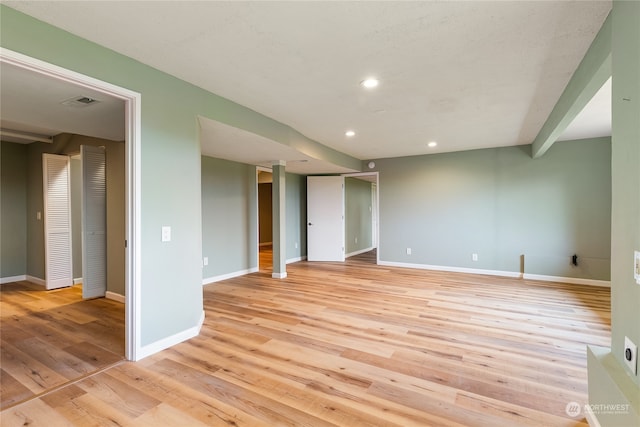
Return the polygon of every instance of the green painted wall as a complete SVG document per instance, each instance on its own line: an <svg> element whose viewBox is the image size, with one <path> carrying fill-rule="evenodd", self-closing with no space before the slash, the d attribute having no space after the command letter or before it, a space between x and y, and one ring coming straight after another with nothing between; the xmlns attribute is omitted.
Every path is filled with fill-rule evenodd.
<svg viewBox="0 0 640 427"><path fill-rule="evenodd" d="M44 144L38 143L28 144L27 186L27 275L40 279L45 279L44 221L44 213L42 165L42 153L51 151L45 151Z"/></svg>
<svg viewBox="0 0 640 427"><path fill-rule="evenodd" d="M350 177L345 177L345 227L346 255L372 247L372 186L370 182Z"/></svg>
<svg viewBox="0 0 640 427"><path fill-rule="evenodd" d="M203 267L202 279L238 272L256 267L256 230L257 210L255 193L256 181L255 167L234 162L202 156L202 254L209 259L208 265Z"/></svg>
<svg viewBox="0 0 640 427"><path fill-rule="evenodd" d="M200 150L197 132L197 115L207 117L257 134L300 150L313 156L355 170L359 169L360 161L310 140L289 127L253 111L124 56L20 13L6 6L0 5L0 43L6 48L140 93L142 98L141 149L141 239L138 243L141 251L140 283L135 284L141 291L141 344L146 345L197 326L202 314L202 243ZM172 226L172 241L164 244L160 239L162 226Z"/></svg>
<svg viewBox="0 0 640 427"><path fill-rule="evenodd" d="M379 171L380 209L380 261L515 272L521 272L521 255L525 255L525 273L609 280L611 179L609 138L597 139L557 143L541 159L531 159L529 146L490 149L402 158L375 160ZM579 254L579 267L571 267L569 260L573 253ZM478 262L472 262L472 253L478 253ZM412 255L406 255L406 248L412 248Z"/></svg>
<svg viewBox="0 0 640 427"><path fill-rule="evenodd" d="M286 259L291 260L300 258L306 256L307 252L306 237L306 177L302 175L287 173L285 174L286 204Z"/></svg>
<svg viewBox="0 0 640 427"><path fill-rule="evenodd" d="M0 146L0 252L0 278L5 278L25 275L27 270L27 146L3 141Z"/></svg>

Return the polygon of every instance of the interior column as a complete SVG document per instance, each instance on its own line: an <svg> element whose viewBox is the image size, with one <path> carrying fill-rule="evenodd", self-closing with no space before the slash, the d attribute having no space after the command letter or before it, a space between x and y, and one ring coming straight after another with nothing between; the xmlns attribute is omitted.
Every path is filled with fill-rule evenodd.
<svg viewBox="0 0 640 427"><path fill-rule="evenodd" d="M613 1L612 17L612 164L611 291L611 347L588 346L588 382L589 406L586 415L590 425L613 426L640 426L640 377L637 367L637 349L635 360L631 349L640 345L640 280L636 283L634 257L640 246L640 156L640 62L640 3L632 1Z"/></svg>
<svg viewBox="0 0 640 427"><path fill-rule="evenodd" d="M286 220L285 216L286 208L285 171L286 162L281 160L273 163L272 172L273 181L272 184L272 208L273 234L272 238L273 244L273 269L272 278L287 278L286 265Z"/></svg>

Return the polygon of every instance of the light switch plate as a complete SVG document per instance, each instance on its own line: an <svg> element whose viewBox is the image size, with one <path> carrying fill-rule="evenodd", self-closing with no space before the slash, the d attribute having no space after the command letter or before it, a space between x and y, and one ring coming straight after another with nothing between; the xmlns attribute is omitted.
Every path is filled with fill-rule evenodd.
<svg viewBox="0 0 640 427"><path fill-rule="evenodd" d="M161 237L162 242L167 242L171 241L171 227L169 226L162 226L162 239Z"/></svg>
<svg viewBox="0 0 640 427"><path fill-rule="evenodd" d="M640 284L640 251L634 251L634 277L637 284Z"/></svg>

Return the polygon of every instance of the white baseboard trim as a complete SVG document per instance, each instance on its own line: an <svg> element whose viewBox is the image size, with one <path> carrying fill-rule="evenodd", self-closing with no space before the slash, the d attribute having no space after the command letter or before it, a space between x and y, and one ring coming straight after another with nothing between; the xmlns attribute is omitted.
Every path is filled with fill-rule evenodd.
<svg viewBox="0 0 640 427"><path fill-rule="evenodd" d="M523 276L523 279L544 281L565 283L572 284L585 285L605 287L611 287L611 282L609 281L589 279L555 276L542 275L525 273Z"/></svg>
<svg viewBox="0 0 640 427"><path fill-rule="evenodd" d="M272 245L272 242L261 242L263 243L259 243L259 247L265 246L269 246Z"/></svg>
<svg viewBox="0 0 640 427"><path fill-rule="evenodd" d="M254 268L246 269L221 275L209 277L202 280L202 286L209 284L220 281L252 273L259 271L259 267L252 267Z"/></svg>
<svg viewBox="0 0 640 427"><path fill-rule="evenodd" d="M126 300L124 295L118 294L110 291L106 291L105 296L105 298L116 301L121 303L125 303Z"/></svg>
<svg viewBox="0 0 640 427"><path fill-rule="evenodd" d="M588 405L584 405L584 414L587 421L590 427L601 427L601 425L598 420L596 416L589 405L587 404Z"/></svg>
<svg viewBox="0 0 640 427"><path fill-rule="evenodd" d="M137 361L180 343L194 337L199 335L202 326L205 318L205 312L203 311L197 325L193 327L178 333L142 347L136 353L136 361Z"/></svg>
<svg viewBox="0 0 640 427"><path fill-rule="evenodd" d="M26 280L38 285L46 287L46 281L43 279L38 278L33 276L27 275L26 278Z"/></svg>
<svg viewBox="0 0 640 427"><path fill-rule="evenodd" d="M272 278L281 279L283 279L287 277L287 272L282 272L284 273L272 273Z"/></svg>
<svg viewBox="0 0 640 427"><path fill-rule="evenodd" d="M418 264L394 262L384 261L380 260L378 265L406 268L440 271L464 273L486 275L501 276L506 277L521 278L522 274L518 272L514 272L497 270L490 270L467 268L459 267L439 266L423 264Z"/></svg>
<svg viewBox="0 0 640 427"><path fill-rule="evenodd" d="M73 284L75 285L79 284L83 282L83 278L81 277L79 278L74 278L73 280Z"/></svg>
<svg viewBox="0 0 640 427"><path fill-rule="evenodd" d="M364 253L368 252L376 248L372 246L372 247L367 248L359 250L349 253L345 255L345 258L347 258Z"/></svg>
<svg viewBox="0 0 640 427"><path fill-rule="evenodd" d="M25 275L19 275L17 276L11 276L0 278L0 285L2 284L11 283L19 281L23 281L27 280L27 276Z"/></svg>
<svg viewBox="0 0 640 427"><path fill-rule="evenodd" d="M286 260L286 264L289 264L305 260L307 259L307 256L300 256L302 257L297 257L291 258Z"/></svg>

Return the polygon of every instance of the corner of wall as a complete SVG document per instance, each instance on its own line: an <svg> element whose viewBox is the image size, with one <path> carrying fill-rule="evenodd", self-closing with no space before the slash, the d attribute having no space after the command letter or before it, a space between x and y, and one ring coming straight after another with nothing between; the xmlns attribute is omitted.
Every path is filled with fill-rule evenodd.
<svg viewBox="0 0 640 427"><path fill-rule="evenodd" d="M596 423L604 427L611 426L640 426L640 393L637 387L608 348L589 346L587 348L589 405L585 409L585 413L590 417L594 418Z"/></svg>

